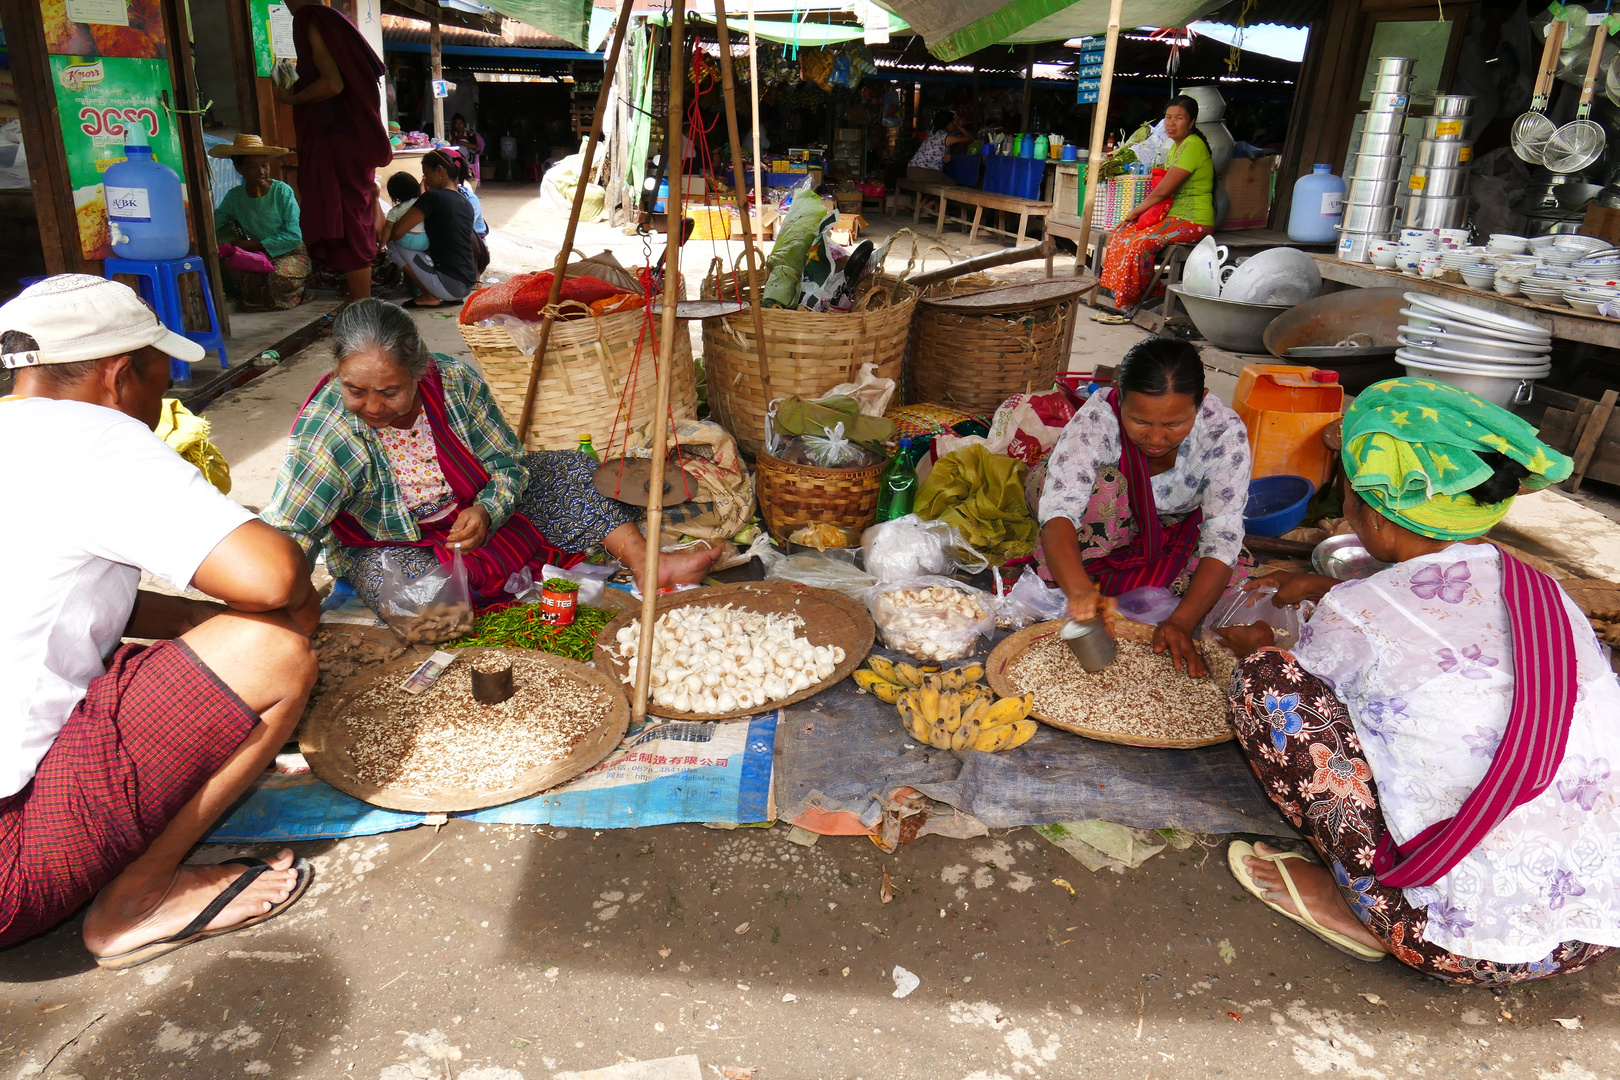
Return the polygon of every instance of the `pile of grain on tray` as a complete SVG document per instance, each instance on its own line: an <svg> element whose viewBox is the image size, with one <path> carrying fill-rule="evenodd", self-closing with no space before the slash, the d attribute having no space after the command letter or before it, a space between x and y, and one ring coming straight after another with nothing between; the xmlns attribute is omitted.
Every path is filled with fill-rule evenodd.
<svg viewBox="0 0 1620 1080"><path fill-rule="evenodd" d="M1035 693L1034 713L1051 720L1151 742L1224 738L1232 733L1226 692L1236 658L1223 647L1206 645L1203 650L1210 675L1196 680L1175 669L1169 653L1155 654L1149 644L1124 637L1117 639L1117 660L1098 674L1088 673L1056 633L1036 641L1010 665L1007 674L1019 690Z"/></svg>
<svg viewBox="0 0 1620 1080"><path fill-rule="evenodd" d="M358 777L368 783L420 792L457 788L484 792L508 787L527 771L559 760L607 719L612 699L602 688L583 682L539 660L517 657L512 659L514 696L496 705L481 705L471 696L469 663L452 664L430 690L416 697L401 691L397 680L387 680L349 701L342 718L355 737L350 752Z"/></svg>

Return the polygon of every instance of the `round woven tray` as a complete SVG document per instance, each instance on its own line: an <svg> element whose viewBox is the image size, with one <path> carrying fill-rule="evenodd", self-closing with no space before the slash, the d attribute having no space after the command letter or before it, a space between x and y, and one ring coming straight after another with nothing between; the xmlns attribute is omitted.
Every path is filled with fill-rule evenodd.
<svg viewBox="0 0 1620 1080"><path fill-rule="evenodd" d="M752 582L688 590L659 598L656 609L659 614L679 607L734 605L738 608L763 614L796 614L804 620L803 634L814 646L841 646L846 656L830 676L798 693L753 709L721 713L680 712L648 701L648 713L672 720L705 721L740 718L779 709L807 699L847 678L871 651L875 637L875 624L864 605L837 592L788 582ZM617 632L640 617L640 607L613 620L599 633L594 658L597 670L608 674L629 695L633 688L622 680L629 668L605 646L616 645Z"/></svg>
<svg viewBox="0 0 1620 1080"><path fill-rule="evenodd" d="M1064 619L1029 626L1006 637L991 652L986 662L986 680L999 696L1015 696L1023 693L1007 675L1008 668L1035 642L1058 633L1064 624ZM1095 729L1031 712L1032 717L1052 727L1099 741L1131 746L1153 748L1186 749L1218 744L1235 739L1235 731L1218 738L1146 740L1140 735L1126 735L1106 729ZM1125 620L1115 622L1116 635L1151 643L1154 627Z"/></svg>
<svg viewBox="0 0 1620 1080"><path fill-rule="evenodd" d="M359 777L350 754L352 739L344 716L350 701L381 683L399 687L422 662L420 658L407 656L353 679L326 696L301 726L300 748L314 774L338 790L376 806L408 812L442 812L471 810L497 805L532 796L574 778L600 762L620 743L628 729L630 714L628 701L616 680L601 671L569 659L528 650L471 648L458 651L457 664L463 664L485 652L508 655L552 666L582 682L604 688L613 699L607 718L560 760L531 770L505 788L488 790L447 786L427 792L370 784ZM402 699L408 696L402 688L396 691Z"/></svg>

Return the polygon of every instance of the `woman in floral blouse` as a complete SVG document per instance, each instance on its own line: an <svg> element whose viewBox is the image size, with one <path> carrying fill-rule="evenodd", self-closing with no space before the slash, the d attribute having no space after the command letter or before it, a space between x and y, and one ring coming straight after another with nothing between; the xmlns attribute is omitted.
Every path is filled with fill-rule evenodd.
<svg viewBox="0 0 1620 1080"><path fill-rule="evenodd" d="M1142 340L1123 357L1114 389L1094 394L1068 424L1051 453L1030 475L1025 491L1042 527L1035 554L1039 572L1068 595L1070 616L1083 621L1096 615L1104 600L1144 586L1167 587L1182 595L1178 608L1154 630L1155 651L1169 650L1176 665L1198 678L1207 673L1191 636L1231 582L1248 571L1240 565L1251 460L1245 426L1233 410L1205 390L1202 359L1195 347L1179 339L1161 337Z"/></svg>
<svg viewBox="0 0 1620 1080"><path fill-rule="evenodd" d="M599 495L592 484L597 462L578 451L523 451L480 374L470 364L427 351L409 314L398 306L367 298L345 309L333 325L334 368L316 387L296 420L275 490L261 517L299 540L311 558L324 547L331 573L347 578L364 601L378 608L384 555L415 579L463 553L474 601L478 606L510 598L503 590L509 576L528 567L537 578L546 562L571 567L597 544L639 574L647 551L634 508ZM724 547L668 554L660 560L660 584L699 582L724 553Z"/></svg>
<svg viewBox="0 0 1620 1080"><path fill-rule="evenodd" d="M1502 518L1520 487L1543 487L1570 474L1571 461L1542 444L1531 427L1505 410L1445 384L1403 379L1377 384L1358 397L1344 419L1345 515L1372 555L1393 565L1365 580L1341 582L1309 575L1280 575L1280 602L1320 599L1292 653L1276 650L1265 623L1222 632L1241 658L1231 689L1238 740L1269 796L1320 853L1325 865L1262 845L1232 844L1228 862L1239 881L1268 905L1354 957L1376 961L1387 955L1451 983L1502 985L1578 971L1620 946L1620 688L1591 626L1554 580L1479 539Z"/></svg>

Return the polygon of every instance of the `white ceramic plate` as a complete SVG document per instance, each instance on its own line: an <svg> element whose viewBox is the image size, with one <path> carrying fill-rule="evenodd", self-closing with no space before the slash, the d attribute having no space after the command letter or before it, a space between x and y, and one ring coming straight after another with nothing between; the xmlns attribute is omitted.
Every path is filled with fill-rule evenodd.
<svg viewBox="0 0 1620 1080"><path fill-rule="evenodd" d="M1410 292L1403 294L1406 301L1415 307L1432 311L1440 316L1477 324L1490 329L1522 336L1551 337L1550 332L1533 323L1501 315L1491 311L1419 292Z"/></svg>
<svg viewBox="0 0 1620 1080"><path fill-rule="evenodd" d="M1544 348L1550 347L1551 334L1534 335L1509 333L1472 323L1436 315L1431 312L1412 308L1403 308L1399 312L1410 319L1421 329L1426 328L1440 332L1452 333Z"/></svg>

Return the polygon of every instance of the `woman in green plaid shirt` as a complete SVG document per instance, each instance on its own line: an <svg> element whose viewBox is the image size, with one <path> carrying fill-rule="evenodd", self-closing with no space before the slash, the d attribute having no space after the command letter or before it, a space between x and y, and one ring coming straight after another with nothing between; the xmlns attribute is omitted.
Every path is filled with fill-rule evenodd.
<svg viewBox="0 0 1620 1080"><path fill-rule="evenodd" d="M510 575L526 567L537 573L546 562L570 567L599 545L638 574L647 553L635 508L598 494L592 482L597 462L579 451L523 451L478 371L469 363L427 351L409 314L394 304L368 298L346 309L334 323L334 368L315 388L294 425L274 494L261 516L299 541L311 558L324 549L330 571L349 580L363 600L377 608L384 555L415 578L449 561L453 549L463 552L475 601L484 605L508 598L502 588ZM725 551L714 549L669 555L660 561L660 585L700 581Z"/></svg>

